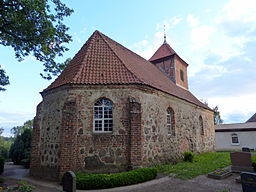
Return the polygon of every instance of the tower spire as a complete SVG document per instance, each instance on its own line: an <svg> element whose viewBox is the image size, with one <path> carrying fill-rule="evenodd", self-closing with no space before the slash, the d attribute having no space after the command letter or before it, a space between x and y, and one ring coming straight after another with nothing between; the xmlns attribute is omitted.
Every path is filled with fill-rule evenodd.
<svg viewBox="0 0 256 192"><path fill-rule="evenodd" d="M164 45L166 42L166 37L165 24L164 27Z"/></svg>

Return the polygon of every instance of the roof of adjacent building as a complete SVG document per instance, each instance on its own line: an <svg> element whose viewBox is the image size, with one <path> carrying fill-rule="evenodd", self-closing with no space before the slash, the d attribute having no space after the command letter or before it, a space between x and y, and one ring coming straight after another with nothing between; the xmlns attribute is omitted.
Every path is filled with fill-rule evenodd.
<svg viewBox="0 0 256 192"><path fill-rule="evenodd" d="M251 117L245 122L256 122L256 113Z"/></svg>
<svg viewBox="0 0 256 192"><path fill-rule="evenodd" d="M194 104L210 110L210 108L201 102L193 95L188 91L176 85L155 66L140 56L96 30L70 62L64 70L54 82L47 88L43 92L68 84L99 85L109 85L116 84L121 85L134 84L145 85L159 90Z"/></svg>
<svg viewBox="0 0 256 192"><path fill-rule="evenodd" d="M256 122L249 122L247 123L242 123L226 124L220 124L215 126L215 131L218 132L226 132L243 131L256 131Z"/></svg>

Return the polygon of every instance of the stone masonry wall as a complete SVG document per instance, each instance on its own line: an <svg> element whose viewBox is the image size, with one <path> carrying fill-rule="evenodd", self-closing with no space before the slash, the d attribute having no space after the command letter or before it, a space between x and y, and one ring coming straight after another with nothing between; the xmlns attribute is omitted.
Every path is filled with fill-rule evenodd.
<svg viewBox="0 0 256 192"><path fill-rule="evenodd" d="M208 110L203 109L191 104L165 94L160 93L158 94L145 94L143 100L141 100L142 110L142 124L144 132L144 137L145 139L143 149L143 165L152 165L172 161L176 161L177 159L182 157L182 153L186 151L192 151L198 153L214 150L214 136L213 113ZM166 124L167 118L167 109L168 107L172 108L174 112L174 118L175 136L168 135ZM203 133L200 133L199 117L201 116L203 120Z"/></svg>
<svg viewBox="0 0 256 192"><path fill-rule="evenodd" d="M35 147L32 146L31 159L36 159L31 162L30 174L35 176L44 177L51 180L55 180L58 176L59 169L60 145L61 119L62 121L62 108L66 95L67 91L60 92L56 92L55 94L51 94L47 95L37 108L37 114L35 118L34 123L33 136L32 143Z"/></svg>
<svg viewBox="0 0 256 192"><path fill-rule="evenodd" d="M39 152L40 160L40 164L33 167L43 168L51 171L51 175L60 178L63 173L68 170L94 172L112 172L125 170L129 167L148 166L153 164L164 163L170 161L174 161L179 158L184 151L190 151L201 152L213 150L214 138L213 113L177 98L153 89L141 86L115 86L64 86L51 91L44 96L39 123L40 127ZM113 133L93 133L93 111L94 103L100 98L109 98L113 103ZM175 126L176 136L170 136L167 134L166 121L166 111L169 106L173 109L175 118ZM202 116L204 128L204 135L200 134L199 116ZM33 156L37 156L32 151ZM40 175L47 177L43 174Z"/></svg>

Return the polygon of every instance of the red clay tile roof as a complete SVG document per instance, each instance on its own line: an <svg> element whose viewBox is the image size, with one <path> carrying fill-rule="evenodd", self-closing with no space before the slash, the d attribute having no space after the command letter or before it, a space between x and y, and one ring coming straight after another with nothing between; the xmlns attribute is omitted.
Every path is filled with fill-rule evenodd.
<svg viewBox="0 0 256 192"><path fill-rule="evenodd" d="M101 85L114 84L139 84L149 86L167 93L207 109L210 109L201 102L187 90L177 86L170 80L155 66L140 56L121 45L98 31L95 31L85 44L76 55L60 75L44 92L58 87L67 84Z"/></svg>
<svg viewBox="0 0 256 192"><path fill-rule="evenodd" d="M168 43L163 43L159 48L149 60L149 61L153 61L159 59L169 56L176 54L176 53L171 47Z"/></svg>
<svg viewBox="0 0 256 192"><path fill-rule="evenodd" d="M249 122L256 122L256 112L252 117L247 120L246 123Z"/></svg>
<svg viewBox="0 0 256 192"><path fill-rule="evenodd" d="M160 47L153 55L149 60L151 62L155 61L156 60L161 59L166 57L175 55L183 61L183 65L184 63L187 67L189 65L176 53L168 43L164 42Z"/></svg>

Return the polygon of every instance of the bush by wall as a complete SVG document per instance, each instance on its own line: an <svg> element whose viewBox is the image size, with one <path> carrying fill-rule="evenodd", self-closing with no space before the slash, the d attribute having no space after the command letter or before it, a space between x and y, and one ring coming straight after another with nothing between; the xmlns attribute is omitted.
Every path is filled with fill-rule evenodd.
<svg viewBox="0 0 256 192"><path fill-rule="evenodd" d="M252 166L254 170L255 173L256 171L256 162L254 162L253 161Z"/></svg>
<svg viewBox="0 0 256 192"><path fill-rule="evenodd" d="M3 173L4 169L4 165L5 161L3 157L0 157L0 175Z"/></svg>
<svg viewBox="0 0 256 192"><path fill-rule="evenodd" d="M134 170L127 172L118 173L112 174L90 174L76 173L76 181L77 189L87 190L90 189L101 189L117 187L122 186L135 184L147 181L154 179L157 175L157 173L156 169L152 168L141 168L139 169Z"/></svg>
<svg viewBox="0 0 256 192"><path fill-rule="evenodd" d="M189 162L193 162L193 160L195 156L193 152L184 152L184 161Z"/></svg>

